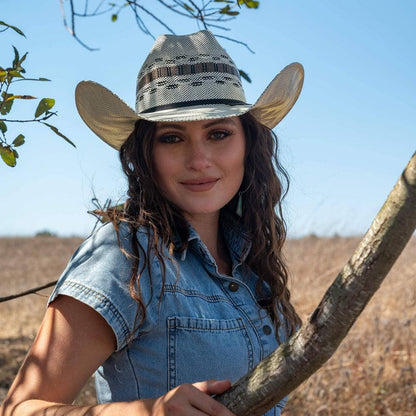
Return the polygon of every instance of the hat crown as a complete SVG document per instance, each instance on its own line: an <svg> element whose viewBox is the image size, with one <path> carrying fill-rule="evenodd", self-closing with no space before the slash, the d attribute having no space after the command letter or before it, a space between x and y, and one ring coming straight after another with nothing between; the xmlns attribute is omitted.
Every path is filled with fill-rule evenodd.
<svg viewBox="0 0 416 416"><path fill-rule="evenodd" d="M162 35L157 38L154 45L139 72L137 80L136 99L136 114L149 113L166 109L179 108L186 106L222 104L235 105L246 104L246 101L239 72L234 62L223 48L219 44L212 33L208 31L202 31L188 35Z"/></svg>
<svg viewBox="0 0 416 416"><path fill-rule="evenodd" d="M138 120L147 120L151 122L184 122L237 117L249 112L258 122L271 129L281 121L295 104L303 85L304 71L301 64L293 63L285 67L269 84L254 105L247 104L244 94L238 69L228 54L219 44L211 32L202 31L185 36L165 35L159 36L142 67L137 78L136 109L132 109L119 97L103 86L92 81L83 81L78 84L75 92L77 109L85 123L103 140L118 151L132 133Z"/></svg>

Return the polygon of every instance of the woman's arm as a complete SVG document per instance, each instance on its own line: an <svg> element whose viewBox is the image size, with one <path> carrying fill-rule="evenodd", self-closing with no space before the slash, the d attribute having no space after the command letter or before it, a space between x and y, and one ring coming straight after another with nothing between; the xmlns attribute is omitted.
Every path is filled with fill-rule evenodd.
<svg viewBox="0 0 416 416"><path fill-rule="evenodd" d="M98 367L115 349L115 337L111 328L100 314L81 302L66 296L59 296L48 308L38 334L1 408L5 415L11 414L16 415L20 414L18 404L26 400L35 399L63 403L72 403L79 391L91 375ZM24 405L25 410L22 414L29 415L29 409Z"/></svg>
<svg viewBox="0 0 416 416"><path fill-rule="evenodd" d="M180 386L157 399L148 399L135 401L104 404L92 406L76 406L71 404L82 387L90 376L109 355L115 350L116 344L115 336L111 328L101 315L88 306L70 297L61 295L49 306L39 332L0 409L0 416L26 416L97 415L101 416L130 415L207 415L232 416L231 412L210 397L211 394L218 394L228 389L231 384L227 381L210 381Z"/></svg>

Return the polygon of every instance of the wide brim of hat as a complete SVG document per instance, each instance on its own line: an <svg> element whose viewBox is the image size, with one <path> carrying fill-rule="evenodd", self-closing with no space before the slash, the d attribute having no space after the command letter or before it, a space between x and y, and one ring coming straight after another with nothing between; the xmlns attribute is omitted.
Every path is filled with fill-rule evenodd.
<svg viewBox="0 0 416 416"><path fill-rule="evenodd" d="M283 69L272 81L254 105L244 104L231 106L223 104L218 104L207 106L197 105L138 114L116 95L102 85L92 81L82 81L77 85L75 93L76 105L81 118L96 135L113 148L119 150L132 132L137 121L141 119L156 122L190 121L205 120L238 116L250 112L260 123L272 129L282 120L294 105L302 89L304 74L302 65L298 63L292 63Z"/></svg>
<svg viewBox="0 0 416 416"><path fill-rule="evenodd" d="M297 101L303 86L304 76L304 71L303 66L299 63L295 62L285 67L270 83L251 109L250 112L260 123L272 129L285 117Z"/></svg>

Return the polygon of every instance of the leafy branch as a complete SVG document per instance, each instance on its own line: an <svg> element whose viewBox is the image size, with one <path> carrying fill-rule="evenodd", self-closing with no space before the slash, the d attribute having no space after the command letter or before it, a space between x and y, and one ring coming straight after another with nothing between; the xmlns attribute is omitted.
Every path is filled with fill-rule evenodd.
<svg viewBox="0 0 416 416"><path fill-rule="evenodd" d="M10 90L12 84L21 81L50 81L46 78L25 78L26 71L22 65L28 55L27 51L22 57L19 52L13 45L14 54L14 58L10 67L4 68L0 66L0 116L6 116L0 119L0 156L4 163L11 167L16 166L19 155L16 149L25 143L25 135L19 134L10 142L6 136L8 130L7 123L40 123L51 129L54 133L62 138L75 147L74 143L71 141L54 126L46 122L53 116L57 116L57 112L51 111L55 104L54 98L42 98L39 102L35 110L33 118L18 120L8 117L16 100L34 100L37 98L28 94L13 94ZM24 33L18 28L0 20L0 33L10 29L25 37Z"/></svg>

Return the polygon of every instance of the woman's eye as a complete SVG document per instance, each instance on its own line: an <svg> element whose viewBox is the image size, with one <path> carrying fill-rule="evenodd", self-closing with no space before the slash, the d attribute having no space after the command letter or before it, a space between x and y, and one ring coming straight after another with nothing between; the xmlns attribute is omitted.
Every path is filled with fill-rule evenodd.
<svg viewBox="0 0 416 416"><path fill-rule="evenodd" d="M180 141L180 139L178 136L171 134L173 135L163 135L158 138L158 141L162 143L164 143L171 144L176 143Z"/></svg>
<svg viewBox="0 0 416 416"><path fill-rule="evenodd" d="M224 139L231 134L230 132L226 131L215 131L210 134L212 135L210 135L213 140L217 140L219 141Z"/></svg>

